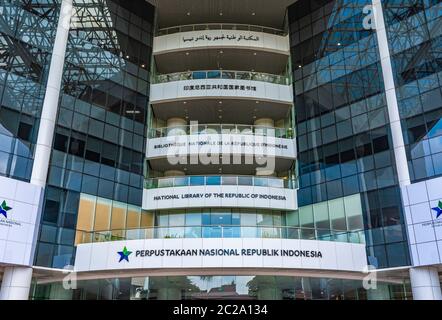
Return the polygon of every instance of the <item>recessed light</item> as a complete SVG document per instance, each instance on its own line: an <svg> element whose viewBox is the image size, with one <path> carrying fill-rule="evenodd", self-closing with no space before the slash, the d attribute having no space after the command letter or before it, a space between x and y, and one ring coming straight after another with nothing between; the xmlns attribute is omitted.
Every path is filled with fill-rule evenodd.
<svg viewBox="0 0 442 320"><path fill-rule="evenodd" d="M192 14L189 12L187 12L187 16L190 16Z"/></svg>
<svg viewBox="0 0 442 320"><path fill-rule="evenodd" d="M223 13L221 12L218 14L221 16L223 16Z"/></svg>
<svg viewBox="0 0 442 320"><path fill-rule="evenodd" d="M145 65L143 64L140 66L143 68L145 68Z"/></svg>
<svg viewBox="0 0 442 320"><path fill-rule="evenodd" d="M128 59L131 57L128 55L125 57Z"/></svg>
<svg viewBox="0 0 442 320"><path fill-rule="evenodd" d="M258 54L255 52L252 54L255 56Z"/></svg>
<svg viewBox="0 0 442 320"><path fill-rule="evenodd" d="M252 12L252 16L255 16L257 14L254 12Z"/></svg>
<svg viewBox="0 0 442 320"><path fill-rule="evenodd" d="M218 52L221 54L223 54L223 51L221 50Z"/></svg>
<svg viewBox="0 0 442 320"><path fill-rule="evenodd" d="M224 102L220 101L219 100L219 104L222 104Z"/></svg>
<svg viewBox="0 0 442 320"><path fill-rule="evenodd" d="M302 66L300 65L297 67L302 68Z"/></svg>
<svg viewBox="0 0 442 320"><path fill-rule="evenodd" d="M184 101L183 104L187 104L187 101Z"/></svg>
<svg viewBox="0 0 442 320"><path fill-rule="evenodd" d="M339 42L336 44L339 46L341 46L341 43Z"/></svg>
<svg viewBox="0 0 442 320"><path fill-rule="evenodd" d="M261 101L256 101L256 104L259 104L260 102Z"/></svg>

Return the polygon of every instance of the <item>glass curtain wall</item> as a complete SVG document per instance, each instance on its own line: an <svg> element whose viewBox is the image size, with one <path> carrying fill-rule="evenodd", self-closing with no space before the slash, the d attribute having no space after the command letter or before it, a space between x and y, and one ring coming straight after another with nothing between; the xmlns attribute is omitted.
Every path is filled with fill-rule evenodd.
<svg viewBox="0 0 442 320"><path fill-rule="evenodd" d="M37 251L36 265L61 268L72 263L74 255L74 242L77 225L80 194L85 194L137 207L141 207L143 184L143 168L146 134L146 119L149 96L150 62L152 50L154 7L142 0L127 1L119 0L74 0L74 12L68 42L58 117L51 161L40 236ZM95 210L104 209L108 206L97 206ZM97 218L96 224L105 223Z"/></svg>
<svg viewBox="0 0 442 320"><path fill-rule="evenodd" d="M376 290L365 290L361 281L324 278L291 277L287 276L170 276L168 277L149 277L110 279L86 281L78 281L78 288L74 290L64 290L61 284L34 284L31 292L33 300L56 299L83 300L209 300L231 299L252 300L370 300L382 297L389 300L411 300L411 289L408 283L391 284L385 283L379 283Z"/></svg>
<svg viewBox="0 0 442 320"><path fill-rule="evenodd" d="M408 166L412 183L442 175L442 34L442 0L396 0L394 1L382 1L391 57L399 109L402 122L403 133L409 165Z"/></svg>
<svg viewBox="0 0 442 320"><path fill-rule="evenodd" d="M0 175L30 182L33 162L34 151L38 133L39 121L41 114L57 25L60 4L60 0L32 1L14 1L0 0Z"/></svg>
<svg viewBox="0 0 442 320"><path fill-rule="evenodd" d="M376 34L374 30L365 28L363 23L366 16L363 9L373 3L368 0L359 1L301 0L289 7L289 21L297 129L298 150L300 219L307 219L303 211L315 218L310 224L328 223L325 210L312 215L310 210L303 210L304 207L353 195L360 194L363 214L363 226L366 231L367 251L370 263L379 268L407 265L409 261L400 195L395 167L391 136ZM345 220L333 219L332 224L341 225Z"/></svg>

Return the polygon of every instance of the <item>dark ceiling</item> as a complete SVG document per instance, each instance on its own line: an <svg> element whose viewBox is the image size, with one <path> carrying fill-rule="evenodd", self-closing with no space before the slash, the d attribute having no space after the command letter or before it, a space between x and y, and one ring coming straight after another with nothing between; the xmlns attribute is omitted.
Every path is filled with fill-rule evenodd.
<svg viewBox="0 0 442 320"><path fill-rule="evenodd" d="M297 0L146 0L158 7L158 24L159 28L163 28L181 25L208 23L229 23L248 24L264 26L280 29L285 29L284 23L287 7Z"/></svg>

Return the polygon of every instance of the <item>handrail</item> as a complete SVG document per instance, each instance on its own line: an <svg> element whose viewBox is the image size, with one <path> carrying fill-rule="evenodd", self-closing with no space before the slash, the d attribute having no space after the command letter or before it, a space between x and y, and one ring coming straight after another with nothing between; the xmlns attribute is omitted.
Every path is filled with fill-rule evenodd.
<svg viewBox="0 0 442 320"><path fill-rule="evenodd" d="M180 135L190 135L213 134L216 132L218 134L232 134L253 135L257 135L280 138L290 139L294 139L294 130L291 128L287 128L269 127L254 125L221 124L199 124L195 125L189 125L169 127L151 128L149 131L149 138L159 138Z"/></svg>
<svg viewBox="0 0 442 320"><path fill-rule="evenodd" d="M211 30L223 30L227 31L232 30L245 31L260 32L282 36L286 36L288 33L280 29L269 27L265 27L257 25L244 24L224 23L208 23L204 24L192 24L176 26L164 28L158 30L155 36L160 36L184 32L198 31Z"/></svg>
<svg viewBox="0 0 442 320"><path fill-rule="evenodd" d="M208 175L204 176L182 176L168 177L146 178L144 185L145 189L172 188L198 186L221 186L225 185L232 186L249 186L266 187L286 189L296 189L297 185L296 180L271 177L262 177L241 175L237 176L229 175Z"/></svg>
<svg viewBox="0 0 442 320"><path fill-rule="evenodd" d="M201 70L199 71L189 71L166 74L161 74L153 75L151 81L154 84L164 83L176 81L195 80L218 79L225 79L253 81L265 82L283 85L289 85L290 81L289 76L283 75L276 75L267 73L246 71L222 70Z"/></svg>
<svg viewBox="0 0 442 320"><path fill-rule="evenodd" d="M346 231L326 229L320 229L299 227L283 226L255 226L233 225L200 225L192 226L172 226L164 227L160 226L134 229L122 229L103 231L84 231L78 230L77 243L89 243L130 240L149 239L169 239L192 238L259 238L282 239L295 239L360 243L365 243L365 235L363 230Z"/></svg>

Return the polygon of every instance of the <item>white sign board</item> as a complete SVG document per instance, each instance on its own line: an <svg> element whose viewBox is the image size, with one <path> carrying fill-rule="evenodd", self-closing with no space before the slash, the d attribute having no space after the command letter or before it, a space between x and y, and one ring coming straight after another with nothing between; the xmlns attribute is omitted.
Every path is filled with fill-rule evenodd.
<svg viewBox="0 0 442 320"><path fill-rule="evenodd" d="M424 266L442 263L442 178L437 178L410 185L402 188L402 194L405 212L410 249L413 263L414 266Z"/></svg>
<svg viewBox="0 0 442 320"><path fill-rule="evenodd" d="M337 270L361 272L367 268L365 245L338 242L302 240L247 238L235 238L213 239L199 238L201 239L152 239L82 244L77 247L75 269L80 272L85 271L135 269L174 268L190 269L195 268L201 269L214 268L271 268Z"/></svg>
<svg viewBox="0 0 442 320"><path fill-rule="evenodd" d="M37 237L41 211L41 204L43 201L43 188L16 180L3 177L0 177L0 255L0 264L7 264L28 266L32 265Z"/></svg>
<svg viewBox="0 0 442 320"><path fill-rule="evenodd" d="M199 154L210 151L210 154L229 154L233 155L237 154L246 155L267 155L280 158L296 159L296 141L293 139L286 139L262 136L235 134L197 134L195 135L189 135L173 136L160 138L148 139L147 144L147 150L146 154L148 159L160 158L178 154L183 155Z"/></svg>
<svg viewBox="0 0 442 320"><path fill-rule="evenodd" d="M262 208L278 210L295 210L298 208L296 190L290 189L266 187L246 186L191 186L187 187L164 188L150 189L145 189L143 196L143 210L170 209L189 208L212 207L229 207L252 208Z"/></svg>
<svg viewBox="0 0 442 320"><path fill-rule="evenodd" d="M291 85L285 85L259 81L247 80L225 79L204 79L202 80L189 80L177 81L155 84L151 84L151 94L150 99L152 104L163 102L195 98L231 98L248 99L277 102L289 105L293 103L293 90Z"/></svg>

